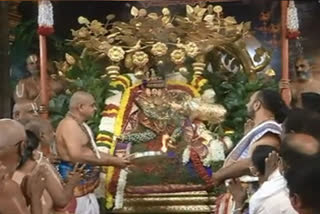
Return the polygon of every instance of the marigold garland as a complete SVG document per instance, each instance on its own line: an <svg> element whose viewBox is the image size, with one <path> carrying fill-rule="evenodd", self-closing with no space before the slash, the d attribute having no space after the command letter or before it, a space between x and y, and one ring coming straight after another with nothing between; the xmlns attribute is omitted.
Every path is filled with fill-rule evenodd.
<svg viewBox="0 0 320 214"><path fill-rule="evenodd" d="M198 92L202 91L203 88L208 84L208 80L202 77L203 76L194 75L192 81L191 80L191 84Z"/></svg>
<svg viewBox="0 0 320 214"><path fill-rule="evenodd" d="M124 123L126 117L124 116L128 114L127 110L132 109L127 105L129 104L127 103L132 104L132 102L128 102L132 99L132 89L133 89L138 85L134 85L134 86L129 87L123 94L119 108L119 112L115 123L114 136L120 136L121 134ZM112 208L113 204L113 195L107 190L109 189L112 178L115 168L113 167L108 167L106 179L106 188L107 186L106 193L106 206L108 209ZM113 143L110 149L110 154L114 154L116 146L116 141L113 141Z"/></svg>

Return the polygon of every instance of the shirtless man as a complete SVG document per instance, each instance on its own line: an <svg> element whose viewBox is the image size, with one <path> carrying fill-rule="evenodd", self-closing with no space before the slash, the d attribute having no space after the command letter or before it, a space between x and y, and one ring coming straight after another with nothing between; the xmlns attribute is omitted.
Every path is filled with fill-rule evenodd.
<svg viewBox="0 0 320 214"><path fill-rule="evenodd" d="M295 107L302 107L301 94L309 92L320 93L320 81L313 78L310 64L307 60L301 57L297 59L296 64L296 71L297 79L291 83L292 101L292 105Z"/></svg>
<svg viewBox="0 0 320 214"><path fill-rule="evenodd" d="M23 149L26 138L26 134L23 126L19 123L10 119L0 119L0 160L4 167L2 167L2 175L0 183L0 213L3 214L41 214L42 212L40 200L44 189L44 185L43 176L45 172L41 167L32 175L28 176L24 181L26 194L31 202L31 213L28 209L26 199L25 199L21 189L18 184L11 180L11 178L17 167L21 159L21 150Z"/></svg>
<svg viewBox="0 0 320 214"><path fill-rule="evenodd" d="M44 173L45 183L45 190L41 198L43 214L48 214L52 213L54 208L60 211L69 211L68 214L74 213L71 206L65 207L69 204L75 204L75 199L73 195L73 190L80 182L82 174L81 168L76 166L74 172L70 173L66 182L62 182L60 176L53 165L49 161L46 154L45 156L41 151L42 147L52 143L54 137L52 128L50 125L49 121L40 118L28 121L25 125L26 133L27 131L28 141L24 150L22 161L20 163L18 169L14 174L12 179L20 185L22 185L22 181L24 177L33 173L39 166L46 167L46 173ZM60 212L64 214L68 212Z"/></svg>
<svg viewBox="0 0 320 214"><path fill-rule="evenodd" d="M39 116L38 111L37 104L31 101L27 100L23 100L18 103L15 104L13 108L13 113L12 117L13 119L18 121L25 120L29 120L33 118L38 118Z"/></svg>
<svg viewBox="0 0 320 214"><path fill-rule="evenodd" d="M27 58L26 63L26 67L29 72L30 72L31 76L26 78L19 81L14 92L14 96L13 96L16 103L20 102L22 100L28 100L33 102L37 104L38 106L40 103L40 76L39 59L37 55L33 54ZM64 84L61 81L52 79L50 76L48 80L49 86L47 89L49 93L49 97L51 97L62 92L64 88Z"/></svg>
<svg viewBox="0 0 320 214"><path fill-rule="evenodd" d="M92 193L99 183L99 170L96 166L109 166L109 165L123 168L127 167L130 163L126 158L118 158L102 152L99 153L95 145L92 132L84 122L93 116L96 110L95 104L95 100L91 94L81 91L74 93L70 100L69 111L65 118L59 123L56 134L57 146L57 151L62 160L59 166L60 174L65 178L67 174L72 169L75 163L86 163L87 177L78 188L76 186L74 193L77 198L77 208L75 213L83 214L87 213L94 214L99 214L99 208L94 194Z"/></svg>

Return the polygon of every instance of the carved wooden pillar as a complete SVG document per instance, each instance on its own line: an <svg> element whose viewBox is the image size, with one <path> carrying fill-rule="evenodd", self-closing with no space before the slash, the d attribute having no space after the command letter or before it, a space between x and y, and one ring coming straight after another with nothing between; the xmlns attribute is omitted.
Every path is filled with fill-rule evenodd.
<svg viewBox="0 0 320 214"><path fill-rule="evenodd" d="M290 105L291 99L291 93L289 85L289 41L287 37L287 16L288 0L284 0L282 1L281 2L281 55L282 67L281 65L282 71L282 76L280 86L280 92L283 99L287 105Z"/></svg>
<svg viewBox="0 0 320 214"><path fill-rule="evenodd" d="M0 1L0 66L0 118L7 117L7 118L11 116L11 93L10 84L9 63L9 57L8 53L9 49L9 31L8 8L8 4L10 4L6 1Z"/></svg>

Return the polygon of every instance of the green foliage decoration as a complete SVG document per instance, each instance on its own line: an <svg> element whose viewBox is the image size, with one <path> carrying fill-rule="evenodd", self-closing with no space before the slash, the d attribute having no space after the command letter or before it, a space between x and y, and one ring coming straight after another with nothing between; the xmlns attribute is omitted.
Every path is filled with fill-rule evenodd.
<svg viewBox="0 0 320 214"><path fill-rule="evenodd" d="M221 72L206 72L205 76L216 93L216 102L224 105L227 110L226 120L221 124L220 131L231 131L231 137L234 143L236 143L240 140L243 135L244 129L244 125L247 120L247 109L246 104L247 104L251 94L255 92L264 88L269 88L277 90L277 84L275 80L271 78L264 75L257 75L254 79L250 78L248 74L244 72L240 72L235 73Z"/></svg>
<svg viewBox="0 0 320 214"><path fill-rule="evenodd" d="M101 118L101 114L104 108L104 103L105 99L111 95L110 88L109 84L110 80L104 76L104 68L102 64L97 61L94 57L88 56L84 56L79 58L75 64L70 67L69 71L65 75L68 80L68 90L67 88L66 93L55 97L50 101L49 109L50 107L50 117L55 127L68 111L69 100L71 96L71 94L79 90L82 90L91 93L95 97L97 110L94 116L88 123L92 128L94 133L98 133L98 128Z"/></svg>

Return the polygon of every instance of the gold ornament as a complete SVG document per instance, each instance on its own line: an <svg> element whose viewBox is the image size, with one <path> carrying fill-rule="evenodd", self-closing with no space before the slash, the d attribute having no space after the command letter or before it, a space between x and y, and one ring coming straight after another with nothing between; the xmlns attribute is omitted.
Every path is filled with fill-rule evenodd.
<svg viewBox="0 0 320 214"><path fill-rule="evenodd" d="M133 64L137 66L138 67L144 67L149 61L149 57L145 52L141 51L138 51L133 54L132 59Z"/></svg>
<svg viewBox="0 0 320 214"><path fill-rule="evenodd" d="M195 112L197 116L196 118L202 121L207 121L213 124L217 124L223 122L225 118L225 116L227 112L225 108L221 105L217 104L213 104L205 103L201 102L203 103L200 103Z"/></svg>
<svg viewBox="0 0 320 214"><path fill-rule="evenodd" d="M109 77L113 80L115 80L115 78L119 75L120 67L116 65L112 65L107 67L105 68L107 69L105 69Z"/></svg>
<svg viewBox="0 0 320 214"><path fill-rule="evenodd" d="M186 76L189 74L188 69L185 67L181 67L180 66L179 71L181 74L181 75Z"/></svg>
<svg viewBox="0 0 320 214"><path fill-rule="evenodd" d="M193 58L197 56L199 53L199 49L196 43L192 42L190 42L186 44L185 47L186 52L188 56Z"/></svg>
<svg viewBox="0 0 320 214"><path fill-rule="evenodd" d="M145 17L147 14L147 10L145 9L140 9L138 13L138 16L141 17Z"/></svg>
<svg viewBox="0 0 320 214"><path fill-rule="evenodd" d="M89 27L93 34L96 35L103 35L107 33L107 31L104 27L102 23L96 20L93 20L90 25L90 27Z"/></svg>
<svg viewBox="0 0 320 214"><path fill-rule="evenodd" d="M105 41L101 42L101 43L98 47L98 49L103 50L107 50L111 48L111 45L106 41Z"/></svg>
<svg viewBox="0 0 320 214"><path fill-rule="evenodd" d="M144 75L144 71L142 69L138 68L139 69L136 69L134 73L135 77L139 79L143 79Z"/></svg>
<svg viewBox="0 0 320 214"><path fill-rule="evenodd" d="M161 60L157 62L158 67L159 66L161 66L165 63Z"/></svg>
<svg viewBox="0 0 320 214"><path fill-rule="evenodd" d="M269 69L266 71L265 72L266 75L270 77L272 77L276 76L276 74L274 70L270 68L271 69Z"/></svg>
<svg viewBox="0 0 320 214"><path fill-rule="evenodd" d="M161 42L158 42L156 43L152 46L151 53L155 56L162 56L166 54L168 49L168 47L166 46L167 45Z"/></svg>
<svg viewBox="0 0 320 214"><path fill-rule="evenodd" d="M194 75L202 75L203 72L205 68L206 64L201 62L194 62L192 65L194 73Z"/></svg>
<svg viewBox="0 0 320 214"><path fill-rule="evenodd" d="M75 61L74 57L70 55L67 53L65 54L65 58L68 64L70 65L74 65L76 61Z"/></svg>
<svg viewBox="0 0 320 214"><path fill-rule="evenodd" d="M73 36L77 38L81 38L80 39L86 38L90 36L90 34L89 30L85 27L81 27L80 29L76 31L72 30L71 29L72 33L72 37Z"/></svg>
<svg viewBox="0 0 320 214"><path fill-rule="evenodd" d="M219 4L217 7L216 5L213 9L214 12L217 13L221 13L223 9Z"/></svg>
<svg viewBox="0 0 320 214"><path fill-rule="evenodd" d="M88 19L82 16L79 16L78 19L78 23L80 24L84 24L88 25L90 23Z"/></svg>
<svg viewBox="0 0 320 214"><path fill-rule="evenodd" d="M133 68L132 55L132 53L129 53L128 55L127 53L125 59L124 64L126 68L131 69Z"/></svg>
<svg viewBox="0 0 320 214"><path fill-rule="evenodd" d="M173 51L170 56L171 56L171 61L176 64L178 65L184 63L185 59L185 52L181 49L177 49Z"/></svg>
<svg viewBox="0 0 320 214"><path fill-rule="evenodd" d="M153 20L157 20L159 17L157 13L150 13L149 15L148 13L148 18L151 18Z"/></svg>
<svg viewBox="0 0 320 214"><path fill-rule="evenodd" d="M115 62L119 62L124 59L125 53L125 52L121 47L117 46L113 46L113 47L109 49L108 54L107 54L111 61Z"/></svg>
<svg viewBox="0 0 320 214"><path fill-rule="evenodd" d="M167 8L163 8L162 10L162 14L165 16L170 16L170 14L171 14L169 9Z"/></svg>
<svg viewBox="0 0 320 214"><path fill-rule="evenodd" d="M70 65L65 61L60 62L54 61L54 64L58 71L59 76L64 76L66 72L70 69Z"/></svg>

